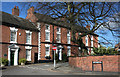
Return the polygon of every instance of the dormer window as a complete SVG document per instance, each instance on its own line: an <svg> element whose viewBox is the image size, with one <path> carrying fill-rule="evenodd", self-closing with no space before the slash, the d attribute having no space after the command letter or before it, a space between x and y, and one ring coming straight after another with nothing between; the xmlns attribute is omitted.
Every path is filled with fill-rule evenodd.
<svg viewBox="0 0 120 77"><path fill-rule="evenodd" d="M10 27L10 34L11 32L10 39L10 43L17 43L17 30L19 30L14 27Z"/></svg>

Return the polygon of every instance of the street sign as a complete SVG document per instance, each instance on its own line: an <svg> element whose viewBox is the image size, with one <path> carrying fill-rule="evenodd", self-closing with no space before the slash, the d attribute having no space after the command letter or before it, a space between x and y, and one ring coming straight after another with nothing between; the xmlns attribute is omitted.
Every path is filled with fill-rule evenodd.
<svg viewBox="0 0 120 77"><path fill-rule="evenodd" d="M53 46L52 50L53 48L53 50L57 50L57 47Z"/></svg>

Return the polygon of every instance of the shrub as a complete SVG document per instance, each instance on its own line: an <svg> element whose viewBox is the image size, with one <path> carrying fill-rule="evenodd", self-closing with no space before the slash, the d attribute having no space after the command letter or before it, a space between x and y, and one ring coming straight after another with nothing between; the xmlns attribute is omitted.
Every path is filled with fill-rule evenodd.
<svg viewBox="0 0 120 77"><path fill-rule="evenodd" d="M63 62L67 62L68 61L68 57L65 52L64 54L63 52L62 56L62 60Z"/></svg>
<svg viewBox="0 0 120 77"><path fill-rule="evenodd" d="M114 49L109 47L108 48L102 47L98 47L100 48L93 48L94 54L97 55L102 55L100 56L105 55L113 55L118 54L118 51L114 51Z"/></svg>
<svg viewBox="0 0 120 77"><path fill-rule="evenodd" d="M26 63L27 60L24 58L23 58L19 60L19 63Z"/></svg>
<svg viewBox="0 0 120 77"><path fill-rule="evenodd" d="M8 60L4 58L0 58L0 63L2 63L4 65L8 65Z"/></svg>
<svg viewBox="0 0 120 77"><path fill-rule="evenodd" d="M46 56L45 58L50 60L52 58L50 56Z"/></svg>
<svg viewBox="0 0 120 77"><path fill-rule="evenodd" d="M55 58L56 62L59 62L59 58L58 54L55 54Z"/></svg>

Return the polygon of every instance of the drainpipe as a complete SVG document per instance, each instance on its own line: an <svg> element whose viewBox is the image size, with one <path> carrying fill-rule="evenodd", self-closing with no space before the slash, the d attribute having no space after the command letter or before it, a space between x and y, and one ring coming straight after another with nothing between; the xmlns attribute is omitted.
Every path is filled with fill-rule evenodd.
<svg viewBox="0 0 120 77"><path fill-rule="evenodd" d="M39 62L39 61L41 58L40 59L41 55L40 57L41 53L41 32L40 34L41 30L40 23L37 23L39 32L38 33L38 64Z"/></svg>

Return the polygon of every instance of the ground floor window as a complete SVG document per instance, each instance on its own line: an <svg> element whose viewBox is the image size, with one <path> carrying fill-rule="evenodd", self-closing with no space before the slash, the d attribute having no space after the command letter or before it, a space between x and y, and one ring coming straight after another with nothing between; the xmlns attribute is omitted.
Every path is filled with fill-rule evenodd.
<svg viewBox="0 0 120 77"><path fill-rule="evenodd" d="M50 47L45 47L46 55L44 56L49 56L50 54Z"/></svg>
<svg viewBox="0 0 120 77"><path fill-rule="evenodd" d="M67 56L71 56L71 49L69 47L67 50Z"/></svg>
<svg viewBox="0 0 120 77"><path fill-rule="evenodd" d="M31 61L31 50L30 49L26 49L26 57L27 61Z"/></svg>

